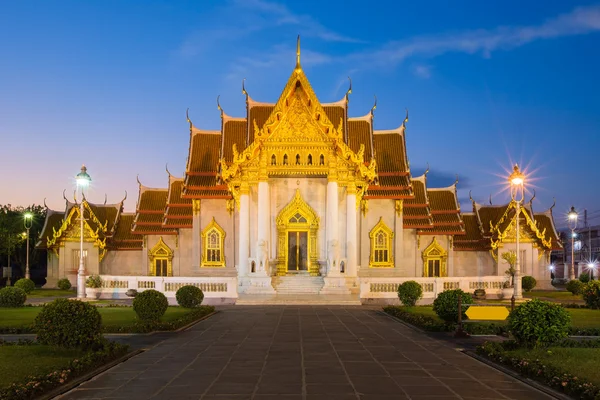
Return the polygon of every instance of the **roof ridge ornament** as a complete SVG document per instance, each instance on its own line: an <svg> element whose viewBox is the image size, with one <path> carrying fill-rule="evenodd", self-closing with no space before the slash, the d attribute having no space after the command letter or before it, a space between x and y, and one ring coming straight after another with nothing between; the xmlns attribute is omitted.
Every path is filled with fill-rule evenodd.
<svg viewBox="0 0 600 400"><path fill-rule="evenodd" d="M220 112L221 118L223 118L224 114L224 112L220 104L220 95L218 95L217 98L217 107Z"/></svg>
<svg viewBox="0 0 600 400"><path fill-rule="evenodd" d="M49 209L49 208L46 203L46 198L44 198L43 203L45 208L48 209Z"/></svg>
<svg viewBox="0 0 600 400"><path fill-rule="evenodd" d="M173 176L170 172L168 168L168 163L166 163L165 168L167 173L168 173L170 179L172 176Z"/></svg>
<svg viewBox="0 0 600 400"><path fill-rule="evenodd" d="M300 60L300 36L298 33L297 39L296 58L296 69L301 69Z"/></svg>
<svg viewBox="0 0 600 400"><path fill-rule="evenodd" d="M141 188L142 185L143 187L143 185L139 179L139 174L137 174L136 177L137 182Z"/></svg>
<svg viewBox="0 0 600 400"><path fill-rule="evenodd" d="M121 200L121 204L124 203L124 202L127 198L128 192L127 194L127 190L125 190L125 197Z"/></svg>
<svg viewBox="0 0 600 400"><path fill-rule="evenodd" d="M536 196L536 192L534 187L533 191L533 195L531 199L529 200L530 208L532 205L532 203Z"/></svg>
<svg viewBox="0 0 600 400"><path fill-rule="evenodd" d="M456 179L454 183L454 187L455 186L457 185L459 181L459 177L457 173L456 175Z"/></svg>
<svg viewBox="0 0 600 400"><path fill-rule="evenodd" d="M492 205L493 205L492 200L492 195L490 192L489 199L489 204Z"/></svg>
<svg viewBox="0 0 600 400"><path fill-rule="evenodd" d="M107 203L107 195L105 192L105 196L104 205L108 204Z"/></svg>
<svg viewBox="0 0 600 400"><path fill-rule="evenodd" d="M427 167L423 175L424 175L425 179L426 178L428 173L429 173L430 169L429 163L427 161Z"/></svg>
<svg viewBox="0 0 600 400"><path fill-rule="evenodd" d="M373 117L374 113L375 108L376 110L377 104L377 98L375 94L374 96L374 104L371 109L370 112L371 117Z"/></svg>
<svg viewBox="0 0 600 400"><path fill-rule="evenodd" d="M347 91L346 92L345 96L346 102L349 100L349 94L353 93L352 92L352 81L350 77L348 76L349 83L349 87Z"/></svg>
<svg viewBox="0 0 600 400"><path fill-rule="evenodd" d="M553 199L553 204L549 209L551 212L552 210L555 206L556 204L556 200L554 196Z"/></svg>

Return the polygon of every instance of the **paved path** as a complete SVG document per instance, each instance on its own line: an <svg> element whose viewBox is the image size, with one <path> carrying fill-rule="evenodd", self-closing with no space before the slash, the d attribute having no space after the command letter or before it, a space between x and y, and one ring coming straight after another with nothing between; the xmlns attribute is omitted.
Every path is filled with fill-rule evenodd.
<svg viewBox="0 0 600 400"><path fill-rule="evenodd" d="M389 318L372 308L330 306L237 306L225 308L218 314L134 357L64 395L60 399L109 398L138 399L233 399L273 400L428 399L549 399L546 395L457 351L445 343L431 338Z"/></svg>

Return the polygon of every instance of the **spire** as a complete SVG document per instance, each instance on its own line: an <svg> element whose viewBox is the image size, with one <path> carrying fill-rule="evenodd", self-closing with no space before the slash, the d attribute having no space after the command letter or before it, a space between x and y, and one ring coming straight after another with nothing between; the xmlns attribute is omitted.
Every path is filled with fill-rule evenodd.
<svg viewBox="0 0 600 400"><path fill-rule="evenodd" d="M348 76L349 83L349 87L345 95L346 102L349 98L349 94L353 93L352 92L352 82L350 77Z"/></svg>
<svg viewBox="0 0 600 400"><path fill-rule="evenodd" d="M297 40L296 59L296 69L300 69L301 68L300 61L300 35L297 36Z"/></svg>

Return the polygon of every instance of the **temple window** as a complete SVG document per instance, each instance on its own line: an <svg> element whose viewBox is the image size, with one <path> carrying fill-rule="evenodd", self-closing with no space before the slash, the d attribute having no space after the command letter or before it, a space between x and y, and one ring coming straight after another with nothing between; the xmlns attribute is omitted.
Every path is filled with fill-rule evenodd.
<svg viewBox="0 0 600 400"><path fill-rule="evenodd" d="M212 221L208 225L203 231L202 234L203 248L202 267L225 267L224 246L225 231L218 225L213 217Z"/></svg>
<svg viewBox="0 0 600 400"><path fill-rule="evenodd" d="M271 165L276 165L276 156L273 154L271 158Z"/></svg>
<svg viewBox="0 0 600 400"><path fill-rule="evenodd" d="M298 153L296 156L296 165L300 165L300 156Z"/></svg>
<svg viewBox="0 0 600 400"><path fill-rule="evenodd" d="M370 267L393 267L392 242L394 235L393 231L383 222L381 217L379 221L369 233L371 244Z"/></svg>
<svg viewBox="0 0 600 400"><path fill-rule="evenodd" d="M423 277L446 277L447 273L446 269L447 253L434 237L430 245L423 251L422 256L424 264L423 267Z"/></svg>
<svg viewBox="0 0 600 400"><path fill-rule="evenodd" d="M308 165L312 165L312 155L309 154L308 157Z"/></svg>
<svg viewBox="0 0 600 400"><path fill-rule="evenodd" d="M324 165L324 156L322 153L320 156L320 165Z"/></svg>
<svg viewBox="0 0 600 400"><path fill-rule="evenodd" d="M173 252L166 244L161 237L155 246L150 249L148 254L150 261L150 267L149 276L172 276L172 264Z"/></svg>
<svg viewBox="0 0 600 400"><path fill-rule="evenodd" d="M287 154L284 154L283 161L283 165L288 165L288 158Z"/></svg>

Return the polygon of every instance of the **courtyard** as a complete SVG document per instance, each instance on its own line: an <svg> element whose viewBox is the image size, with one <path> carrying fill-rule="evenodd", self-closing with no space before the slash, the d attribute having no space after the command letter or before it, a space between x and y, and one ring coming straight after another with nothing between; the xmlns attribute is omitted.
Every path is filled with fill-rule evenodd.
<svg viewBox="0 0 600 400"><path fill-rule="evenodd" d="M527 385L462 353L447 343L434 339L387 316L377 308L345 306L237 306L221 308L221 312L181 333L173 336L86 382L60 397L64 399L113 398L142 399L323 399L334 400L357 399L544 399L551 398Z"/></svg>

